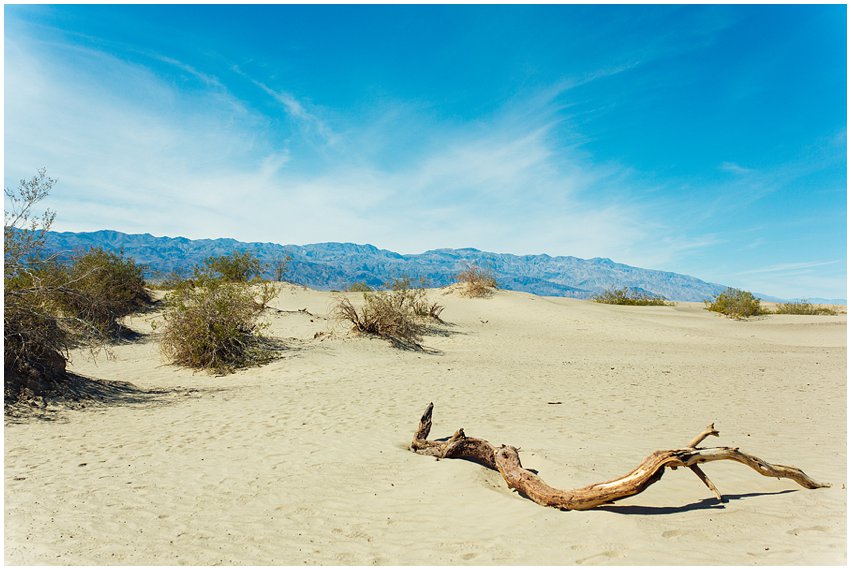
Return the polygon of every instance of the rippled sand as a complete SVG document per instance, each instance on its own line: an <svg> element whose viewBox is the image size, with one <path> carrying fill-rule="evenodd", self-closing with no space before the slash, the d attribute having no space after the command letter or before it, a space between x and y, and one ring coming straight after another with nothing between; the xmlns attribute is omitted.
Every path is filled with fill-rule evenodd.
<svg viewBox="0 0 851 570"><path fill-rule="evenodd" d="M846 556L846 317L770 316L742 323L721 318L690 302L671 307L621 307L502 291L489 299L467 299L433 290L451 324L424 340L429 352L399 351L379 340L355 336L326 318L333 303L331 294L288 286L273 304L271 332L285 341L289 349L274 363L218 378L163 364L150 323L156 314L131 318L127 324L146 335L135 343L114 347L112 360L75 352L71 369L88 377L133 383L139 390L117 394L109 402L73 409L52 406L41 416L5 422L5 563L10 564L193 564L201 565L404 564L845 564ZM406 450L420 415L428 402L435 402L433 437L448 436L462 426L468 435L519 446L524 464L555 486L570 488L622 475L654 449L683 446L713 420L722 435L705 443L737 446L768 461L796 465L833 488L806 491L790 481L765 478L739 464L709 463L704 469L730 502L720 505L690 471L676 470L635 498L589 512L562 512L541 507L507 489L499 474L461 459L437 461Z"/></svg>

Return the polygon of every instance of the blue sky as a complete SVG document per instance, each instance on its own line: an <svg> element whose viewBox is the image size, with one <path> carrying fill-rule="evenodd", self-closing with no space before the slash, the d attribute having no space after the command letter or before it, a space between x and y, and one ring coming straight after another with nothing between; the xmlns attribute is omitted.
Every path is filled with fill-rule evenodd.
<svg viewBox="0 0 851 570"><path fill-rule="evenodd" d="M59 182L47 204L58 212L55 230L86 231L108 228L132 233L286 243L349 241L410 253L441 247L472 247L497 252L606 257L629 264L690 274L703 279L783 297L846 297L846 6L9 6L5 15L5 185L11 187L43 165Z"/></svg>

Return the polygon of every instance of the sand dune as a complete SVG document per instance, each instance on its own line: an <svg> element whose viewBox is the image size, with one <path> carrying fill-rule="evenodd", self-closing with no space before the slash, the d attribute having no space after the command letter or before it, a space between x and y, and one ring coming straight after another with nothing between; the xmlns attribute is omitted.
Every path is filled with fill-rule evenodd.
<svg viewBox="0 0 851 570"><path fill-rule="evenodd" d="M360 564L842 564L846 563L846 317L770 316L746 322L723 319L690 302L671 307L623 307L504 291L489 299L468 299L434 290L451 325L424 340L430 353L395 350L382 340L358 337L328 319L332 295L289 286L273 303L271 333L285 340L288 350L274 363L219 378L163 364L151 325L157 314L132 317L128 326L147 334L138 342L114 347L112 359L75 352L71 369L89 377L134 383L139 392L80 409L49 408L42 416L5 422L5 563L10 564ZM722 507L690 472L672 471L645 492L613 506L585 512L562 512L541 507L507 489L499 474L461 460L434 461L406 450L426 403L435 402L433 437L447 436L462 425L470 435L519 446L524 464L555 486L570 488L622 475L654 449L682 446L712 420L722 435L706 444L733 445L770 461L795 465L833 488L806 491L789 481L765 478L738 464L711 463L704 469L730 501Z"/></svg>

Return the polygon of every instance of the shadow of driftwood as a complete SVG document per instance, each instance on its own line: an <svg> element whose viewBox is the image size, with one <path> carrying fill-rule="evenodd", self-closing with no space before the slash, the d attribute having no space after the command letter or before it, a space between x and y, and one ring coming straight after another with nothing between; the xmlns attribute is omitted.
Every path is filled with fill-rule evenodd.
<svg viewBox="0 0 851 570"><path fill-rule="evenodd" d="M674 514L697 510L720 509L724 509L727 502L739 500L754 497L763 496L778 495L797 492L796 488L782 491L738 494L728 494L722 495L724 503L713 497L704 499L690 504L673 507L660 507L629 505L607 505L598 507L592 510L602 510L621 514L640 515L665 515Z"/></svg>

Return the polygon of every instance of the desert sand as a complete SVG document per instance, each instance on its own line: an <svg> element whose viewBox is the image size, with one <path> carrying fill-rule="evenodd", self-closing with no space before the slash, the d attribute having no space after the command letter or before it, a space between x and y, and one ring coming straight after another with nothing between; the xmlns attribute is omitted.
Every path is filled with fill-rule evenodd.
<svg viewBox="0 0 851 570"><path fill-rule="evenodd" d="M6 564L384 565L591 564L846 564L846 316L770 316L736 322L705 311L700 303L680 303L673 307L628 307L502 291L487 299L470 299L432 289L430 296L444 304L445 332L425 337L426 352L396 350L383 340L358 336L328 318L333 295L288 285L272 304L270 332L287 343L280 360L219 378L164 364L151 325L158 313L133 316L126 323L144 336L113 348L111 358L75 351L70 369L92 378L133 383L139 391L73 409L53 404L36 416L5 420L5 560ZM682 447L713 420L721 436L703 444L736 446L770 462L794 465L833 487L807 491L791 481L768 478L732 461L707 464L704 469L728 500L723 506L688 470L671 471L640 495L592 511L568 512L542 507L508 489L500 475L472 462L421 457L406 449L426 404L435 402L433 437L448 436L462 426L468 435L521 447L521 460L555 487L572 488L621 476L655 449Z"/></svg>

